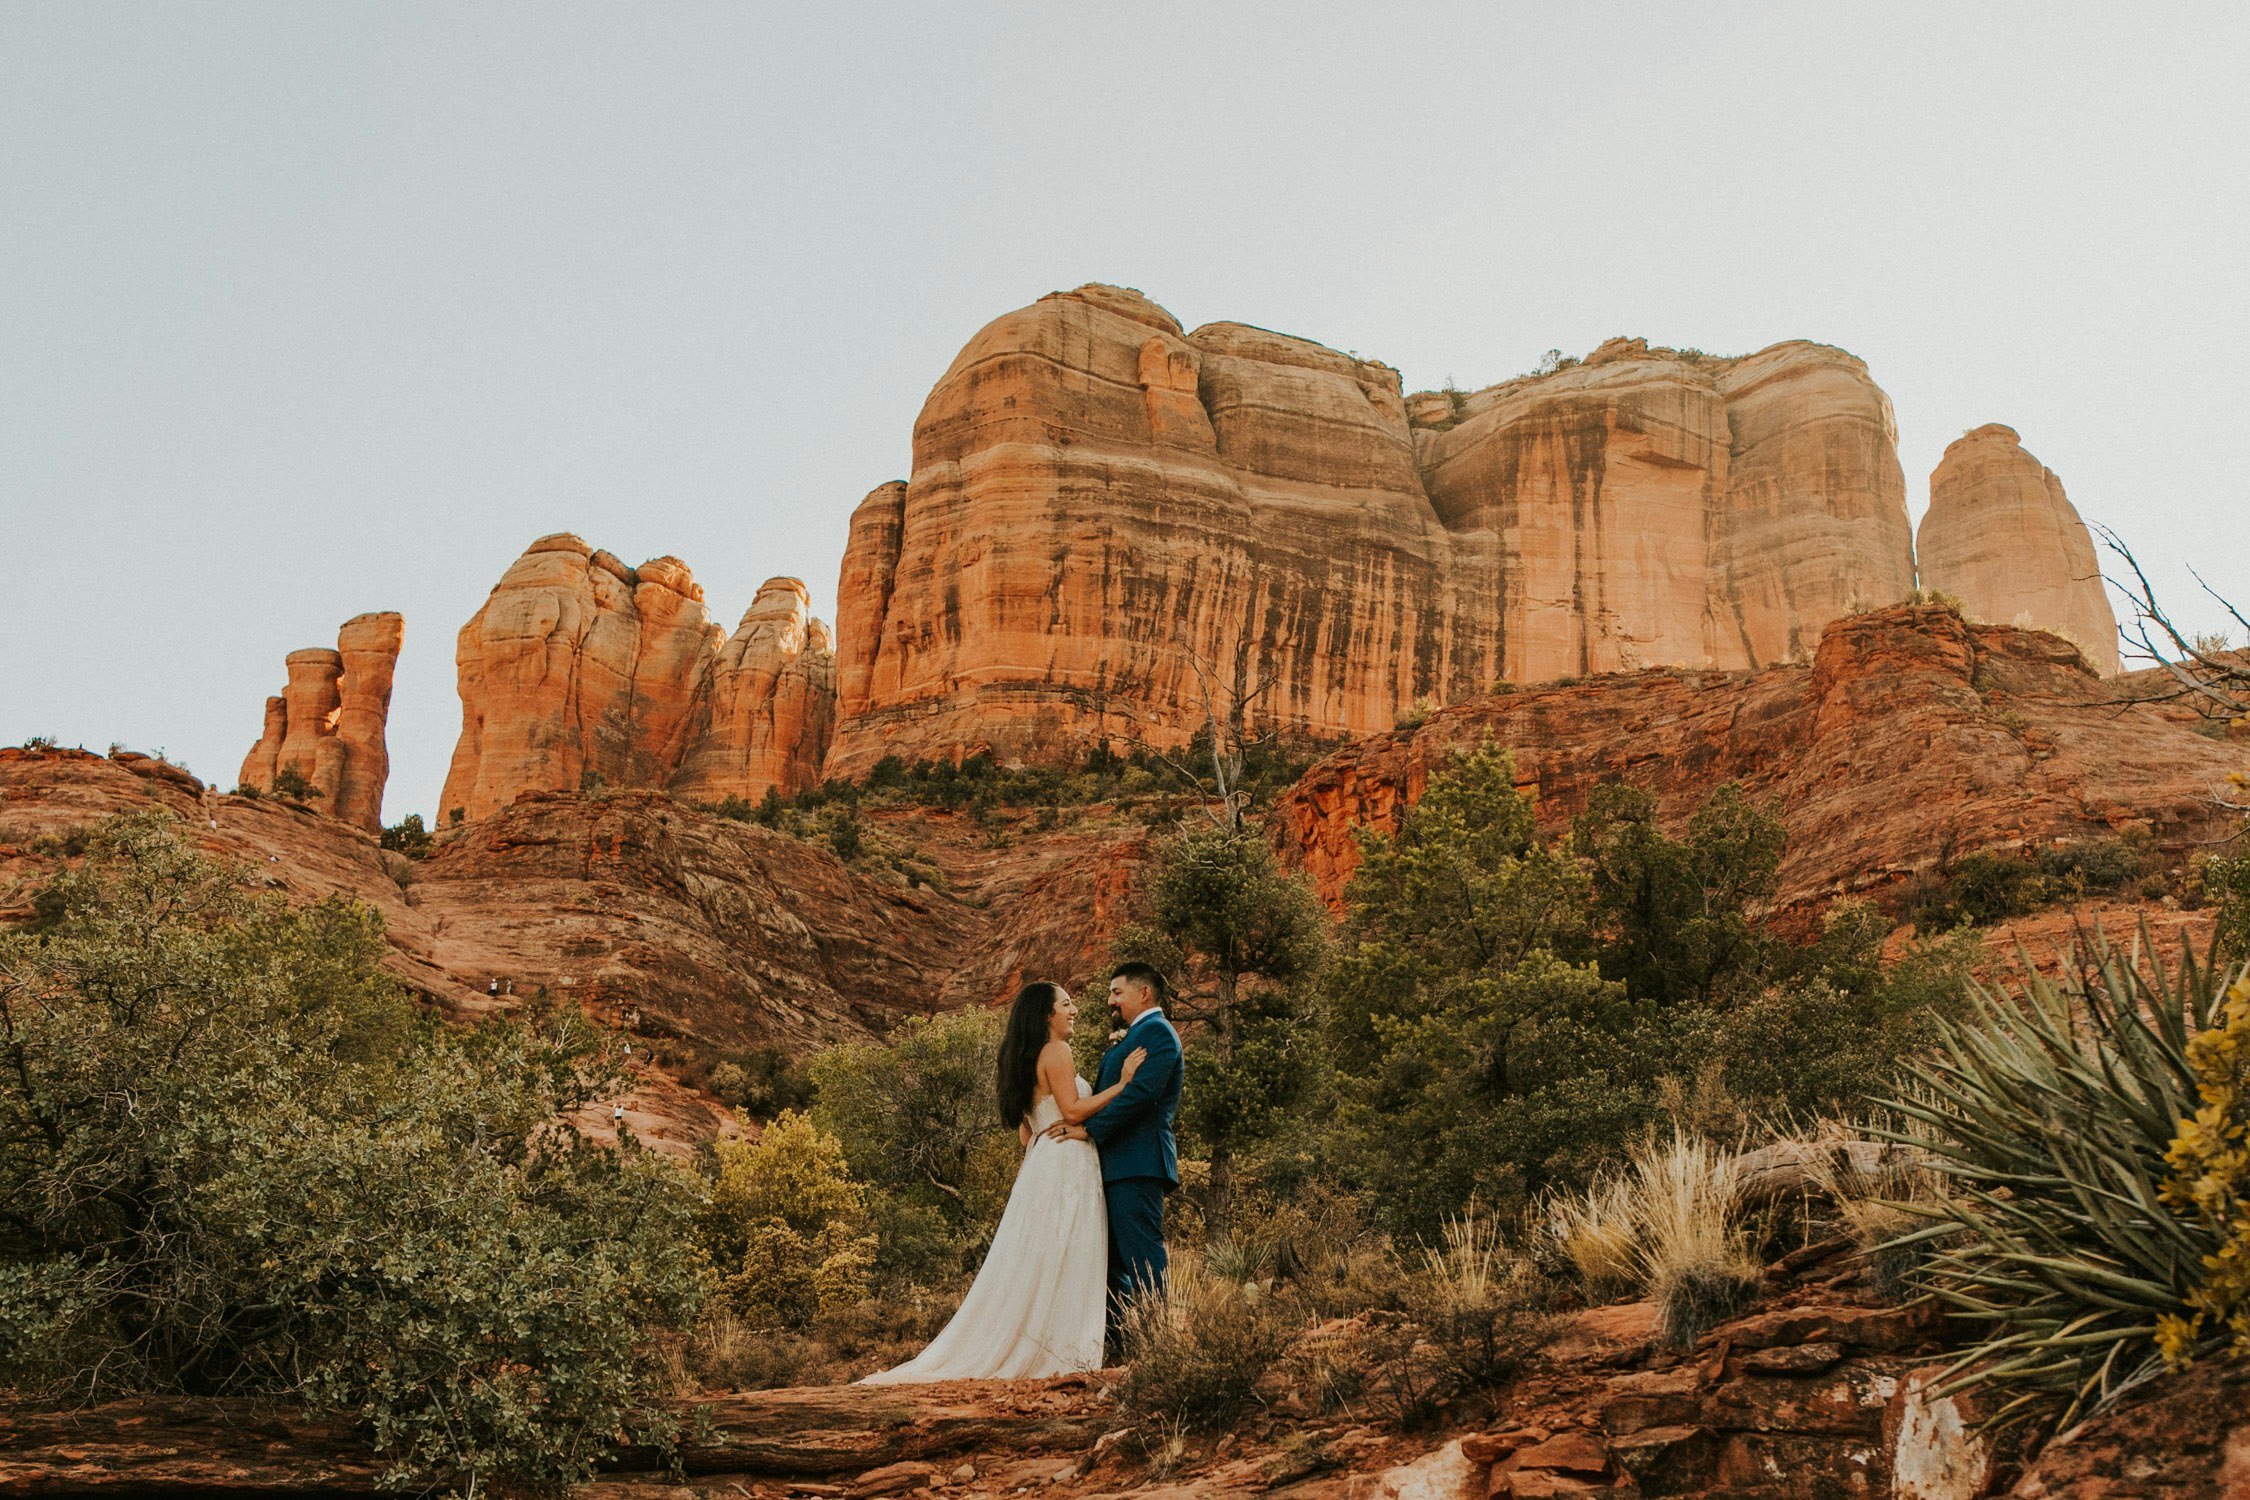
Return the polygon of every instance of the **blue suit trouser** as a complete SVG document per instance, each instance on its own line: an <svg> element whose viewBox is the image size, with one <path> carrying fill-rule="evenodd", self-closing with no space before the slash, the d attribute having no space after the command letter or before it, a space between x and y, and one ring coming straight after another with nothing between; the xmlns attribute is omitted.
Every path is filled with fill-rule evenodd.
<svg viewBox="0 0 2250 1500"><path fill-rule="evenodd" d="M1163 1224L1166 1180L1158 1177L1135 1177L1104 1182L1109 1234L1109 1290L1112 1328L1120 1327L1122 1307L1125 1301L1150 1289L1161 1291L1165 1285L1167 1266Z"/></svg>

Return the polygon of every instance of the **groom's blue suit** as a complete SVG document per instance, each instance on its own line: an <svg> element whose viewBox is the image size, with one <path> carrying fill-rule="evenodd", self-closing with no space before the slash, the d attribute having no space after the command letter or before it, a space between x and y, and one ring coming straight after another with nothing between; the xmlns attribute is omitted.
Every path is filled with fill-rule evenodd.
<svg viewBox="0 0 2250 1500"><path fill-rule="evenodd" d="M1163 1232L1163 1197L1179 1182L1173 1124L1181 1094L1182 1056L1178 1037L1160 1010L1143 1012L1103 1057L1095 1087L1097 1093L1118 1081L1124 1059L1134 1048L1147 1047L1148 1055L1130 1082L1103 1110L1086 1120L1085 1129L1099 1151L1108 1214L1110 1294L1118 1303L1146 1288L1163 1288L1167 1268Z"/></svg>

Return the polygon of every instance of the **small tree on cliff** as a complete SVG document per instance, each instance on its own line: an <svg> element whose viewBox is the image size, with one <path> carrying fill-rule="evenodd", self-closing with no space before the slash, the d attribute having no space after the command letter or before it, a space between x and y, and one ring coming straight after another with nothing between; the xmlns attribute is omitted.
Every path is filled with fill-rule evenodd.
<svg viewBox="0 0 2250 1500"><path fill-rule="evenodd" d="M272 794L301 805L322 796L321 791L308 780L299 770L293 767L285 767L276 772L271 788Z"/></svg>
<svg viewBox="0 0 2250 1500"><path fill-rule="evenodd" d="M1279 869L1265 840L1238 825L1183 831L1162 846L1146 889L1146 921L1121 933L1112 948L1113 961L1150 961L1179 981L1168 1013L1204 1029L1197 1045L1188 1048L1182 1124L1209 1161L1209 1186L1204 1206L1207 1241L1223 1245L1231 1236L1238 1159L1273 1134L1285 1110L1302 1095L1311 1060L1305 1053L1305 990L1323 964L1327 920L1306 882Z"/></svg>

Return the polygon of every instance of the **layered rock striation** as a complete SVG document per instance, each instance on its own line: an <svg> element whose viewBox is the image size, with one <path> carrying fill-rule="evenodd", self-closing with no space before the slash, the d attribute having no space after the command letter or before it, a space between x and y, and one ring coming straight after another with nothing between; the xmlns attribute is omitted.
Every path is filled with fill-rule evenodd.
<svg viewBox="0 0 2250 1500"><path fill-rule="evenodd" d="M842 644L832 774L856 774L884 753L954 755L983 746L1011 758L1045 759L1109 737L1175 745L1239 697L1262 725L1311 739L1385 729L1417 699L1456 700L1504 679L1532 680L1665 664L1738 669L1803 656L1829 619L1901 597L1913 586L1912 546L1889 401L1847 353L1793 342L1741 359L1713 359L1616 339L1573 368L1465 394L1406 397L1389 366L1234 322L1185 331L1169 313L1132 290L1090 285L1004 316L976 335L939 382L916 423L912 478L871 493L854 517L838 593Z"/></svg>
<svg viewBox="0 0 2250 1500"><path fill-rule="evenodd" d="M1930 504L1917 533L1917 561L1923 586L1955 596L1974 618L2054 630L2074 641L2098 670L2111 675L2120 670L2116 626L2089 535L2058 478L2021 446L2017 432L2003 425L1987 423L1951 443L1930 478Z"/></svg>
<svg viewBox="0 0 2250 1500"><path fill-rule="evenodd" d="M810 613L809 592L800 580L780 577L763 585L732 636L720 647L708 669L707 686L687 753L669 785L677 795L714 802L733 797L755 800L772 787L790 793L816 782L830 733L835 695L835 660L829 627Z"/></svg>
<svg viewBox="0 0 2250 1500"><path fill-rule="evenodd" d="M833 658L827 626L810 616L805 587L795 579L769 580L731 638L706 613L703 591L683 562L666 556L633 567L567 533L540 538L509 568L486 602L458 633L456 660L464 721L440 802L447 814L483 820L527 792L613 788L668 789L699 797L760 796L771 786L790 792L816 780L826 746L833 691Z"/></svg>
<svg viewBox="0 0 2250 1500"><path fill-rule="evenodd" d="M307 648L286 657L287 682L282 695L267 698L263 733L242 764L239 782L259 792L271 792L282 772L294 773L318 794L318 810L363 831L378 832L388 769L386 727L397 656L403 640L403 617L394 611L356 615L340 629L337 649Z"/></svg>
<svg viewBox="0 0 2250 1500"><path fill-rule="evenodd" d="M1311 743L1386 731L1416 704L1462 703L1495 685L1661 668L1731 672L1809 660L1824 627L1911 594L1918 577L1890 402L1853 355L1799 340L1733 359L1615 339L1567 367L1470 392L1405 394L1388 365L1231 321L1189 330L1140 292L1092 284L1002 316L971 339L930 394L915 424L911 478L878 486L852 514L832 640L794 579L769 582L730 638L721 635L684 563L663 557L635 569L571 536L544 537L518 560L459 638L463 729L440 809L482 819L526 791L633 786L715 801L863 775L885 756L1067 764L1097 745L1179 747L1215 716ZM1964 438L1934 475L1921 582L1960 595L1976 616L2066 632L2103 671L2116 669L2115 640L2085 532L2054 479L1996 426Z"/></svg>

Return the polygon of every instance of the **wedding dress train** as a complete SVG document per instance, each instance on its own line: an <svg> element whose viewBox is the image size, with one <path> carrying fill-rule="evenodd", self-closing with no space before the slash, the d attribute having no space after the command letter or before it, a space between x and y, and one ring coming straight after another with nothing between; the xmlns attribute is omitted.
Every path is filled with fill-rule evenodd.
<svg viewBox="0 0 2250 1500"><path fill-rule="evenodd" d="M1034 1134L985 1261L954 1317L920 1355L902 1366L866 1377L862 1383L881 1384L984 1378L1034 1378L1098 1368L1102 1363L1108 1252L1106 1215L1098 1153L1090 1142L1039 1135L1061 1117L1052 1095L1035 1105L1030 1123Z"/></svg>

